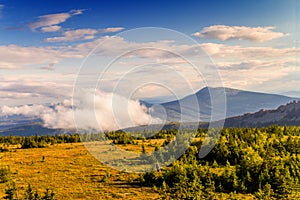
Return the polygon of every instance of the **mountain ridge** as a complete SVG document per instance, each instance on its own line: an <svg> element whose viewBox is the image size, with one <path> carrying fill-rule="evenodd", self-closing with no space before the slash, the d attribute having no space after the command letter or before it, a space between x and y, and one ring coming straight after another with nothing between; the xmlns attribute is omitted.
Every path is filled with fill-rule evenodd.
<svg viewBox="0 0 300 200"><path fill-rule="evenodd" d="M214 100L217 105L222 105L222 101L226 101L226 115L224 117L220 115L219 119L242 115L242 114L255 112L261 109L273 109L290 102L300 100L300 98L295 98L282 95L249 91L223 87L204 87L198 91L194 94L189 95L179 100L176 100L160 104L165 110L167 117L167 121L181 121L182 116L180 115L183 113L187 115L183 117L190 121L210 121L211 114L212 110L211 96L216 98ZM154 117L158 117L163 114L161 111L155 111L155 109L152 113ZM193 110L193 107L198 107L200 112L200 120L199 119L199 114ZM147 107L151 106L151 104L148 104ZM225 109L224 107L218 110ZM198 105L194 104L198 102Z"/></svg>
<svg viewBox="0 0 300 200"><path fill-rule="evenodd" d="M275 124L278 125L288 125L299 126L300 124L300 101L294 101L284 105L282 105L275 109L269 110L263 110L263 109L257 112L253 113L247 113L243 115L239 116L232 117L225 120L225 127L258 127L271 125Z"/></svg>

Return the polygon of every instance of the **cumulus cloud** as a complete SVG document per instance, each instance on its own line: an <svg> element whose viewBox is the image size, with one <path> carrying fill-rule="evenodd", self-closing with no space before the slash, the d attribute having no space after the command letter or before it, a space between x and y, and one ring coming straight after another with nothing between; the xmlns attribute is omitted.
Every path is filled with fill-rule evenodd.
<svg viewBox="0 0 300 200"><path fill-rule="evenodd" d="M173 57L171 58L178 57L173 54L178 53L184 54L189 50L195 46L181 45L174 45L174 41L166 40L161 40L153 42L135 42L129 41L122 37L118 36L104 36L102 37L90 42L81 43L74 48L84 52L88 52L97 47L95 54L103 56L111 56L123 54L129 52L127 55L129 57L134 56L139 57L152 58L150 59L157 58L164 58Z"/></svg>
<svg viewBox="0 0 300 200"><path fill-rule="evenodd" d="M138 43L130 41L118 36L106 36L93 41L80 44L75 47L81 51L88 52L98 46L94 52L96 57L121 55L125 52L131 52L123 56L126 58L119 61L129 61L117 63L116 66L121 66L120 71L127 66L138 66L147 63L154 63L158 62L164 64L174 66L175 71L184 75L191 84L196 87L201 87L201 77L194 77L194 71L190 70L186 63L176 57L177 54L193 59L195 65L201 69L201 72L208 73L210 68L202 67L212 63L201 63L203 59L198 57L201 48L204 49L218 68L225 86L229 87L249 89L248 87L257 88L262 82L271 81L286 76L292 75L296 62L295 60L300 52L300 48L290 47L278 48L270 46L249 46L231 45L212 43L203 43L199 45L180 45L176 44L172 41L162 41ZM155 80L160 76L155 73L161 71L154 67L147 72L143 68L144 75L139 75L136 77L150 77L155 74ZM167 82L177 86L179 82L177 78L172 80L173 77L169 74L163 77ZM126 92L126 87L132 85L136 80L131 76L127 83L121 84ZM113 86L117 75L109 77L107 85ZM216 77L212 75L203 77L207 80L212 80ZM144 58L134 62L130 62L130 60L136 58ZM181 70L187 70L186 72ZM272 70L272 76L270 73Z"/></svg>
<svg viewBox="0 0 300 200"><path fill-rule="evenodd" d="M81 129L94 129L104 131L117 130L123 128L139 125L142 125L159 122L159 119L154 119L147 113L147 109L137 101L125 99L124 97L115 94L98 91L94 94L90 93L83 94L80 99L76 99L78 102L72 110L72 103L68 100L63 101L63 103L52 105L51 107L42 105L27 105L15 107L3 106L0 111L0 115L19 115L39 117L43 122L45 127L52 128L72 129L76 128Z"/></svg>
<svg viewBox="0 0 300 200"><path fill-rule="evenodd" d="M202 43L201 46L212 58L223 58L235 60L248 59L266 59L282 57L295 56L300 53L300 48L296 48L292 47L285 48L261 47L244 47L237 45L229 45L213 43Z"/></svg>
<svg viewBox="0 0 300 200"><path fill-rule="evenodd" d="M98 32L97 30L93 29L76 29L78 30L73 30L64 32L62 37L57 37L47 38L46 41L49 42L56 42L67 41L82 40L93 39L95 34L99 33Z"/></svg>
<svg viewBox="0 0 300 200"><path fill-rule="evenodd" d="M100 38L89 42L85 42L74 46L66 46L56 47L52 46L40 47L26 47L15 45L6 45L0 46L0 69L20 69L34 65L40 65L36 67L44 69L53 69L52 63L58 63L65 58L82 58L98 45L99 45L95 53L100 56L114 56L129 52L127 57L136 57L153 59L154 58L159 62L167 61L168 64L172 63L176 64L178 58L177 54L189 58L195 56L199 56L202 47L213 59L230 59L235 61L242 59L248 60L259 59L276 59L280 57L293 57L300 53L299 48L287 47L289 48L259 47L245 47L237 45L230 45L211 43L203 43L199 45L180 45L176 44L172 41L162 40L162 41L138 43L130 41L118 36L104 36ZM74 40L79 38L86 39L93 38L97 34L104 30L86 29L79 29L77 30L67 31L63 37L49 38L50 41Z"/></svg>
<svg viewBox="0 0 300 200"><path fill-rule="evenodd" d="M260 90L265 90L267 85L273 82L273 89L277 87L280 89L284 88L281 86L284 84L294 82L290 79L287 81L281 81L285 78L289 76L289 74L297 73L299 74L293 65L286 65L284 64L280 65L273 63L263 63L260 65L251 66L249 69L237 69L233 71L229 70L221 70L220 73L221 74L224 86L228 87L237 88L242 88L255 91ZM294 87L290 85L285 88Z"/></svg>
<svg viewBox="0 0 300 200"><path fill-rule="evenodd" d="M243 40L247 40L261 42L272 40L274 39L283 37L289 35L279 32L274 32L275 27L268 26L266 27L255 27L237 26L215 25L207 27L204 28L200 31L193 34L193 35L201 38L214 39L218 39L223 41L226 40L234 39Z"/></svg>
<svg viewBox="0 0 300 200"><path fill-rule="evenodd" d="M3 83L3 77L17 77L16 73L5 74L7 76L0 76L0 89L3 97L6 92L10 94L2 105L9 105L14 94L19 93L23 98L18 102L31 98L32 102L36 102L36 99L47 98L52 100L56 97L64 98L65 94L72 92L72 83L73 77L67 80L63 73L66 73L65 68L61 65L67 63L61 61L65 58L82 58L98 45L99 45L95 52L95 57L103 61L103 57L120 55L126 52L131 52L124 56L120 63L116 63L116 71L105 80L103 88L107 91L114 86L120 76L121 77L129 66L140 65L147 63L157 63L172 66L174 71L184 75L190 83L198 89L201 77L195 77L196 73L187 67L186 61L176 56L176 54L199 61L200 62L195 64L205 71L207 69L201 67L208 63L202 63L202 58L199 59L197 51L203 48L218 66L222 74L225 86L231 87L235 87L239 84L247 90L247 85L255 87L265 80L270 81L285 76L293 75L293 68L297 62L292 59L296 59L300 52L300 48L287 47L283 48L260 46L245 47L245 46L210 43L205 43L198 45L186 45L178 44L173 41L164 40L151 42L137 42L129 41L119 36L104 36L98 39L70 46L48 47L25 47L14 45L10 45L0 46L0 68L5 69L39 69L48 70L36 75L32 80L40 80L35 83L16 79L9 83ZM156 74L162 71L152 66L148 71L143 71L146 77L161 78L172 85L178 87L185 95L186 90L181 82L175 79L169 72L167 77L163 74ZM91 80L98 75L93 72L95 64L95 60L91 60L91 63L87 62L87 66L92 66L84 73L90 73L83 78L89 85ZM141 74L136 74L137 79L131 79L123 85L126 91L126 87L144 76ZM23 77L27 76L31 77L32 71L28 71ZM59 83L67 83L68 87L62 87ZM234 69L236 71L234 81L232 77ZM154 93L152 89L151 94L165 95L162 93ZM67 73L72 73L70 66ZM73 59L68 59L67 62L71 60L75 63ZM55 71L53 71L54 67L53 63L55 63ZM27 95L32 92L33 96ZM289 59L291 63L287 63ZM216 78L212 75L212 79Z"/></svg>
<svg viewBox="0 0 300 200"><path fill-rule="evenodd" d="M0 95L1 99L0 106L5 105L21 105L29 103L42 103L57 102L61 101L66 98L70 98L72 94L72 84L75 76L68 75L52 74L41 75L41 74L32 75L28 74L23 75L14 75L14 77L5 75L0 75ZM63 78L64 82L55 81Z"/></svg>
<svg viewBox="0 0 300 200"><path fill-rule="evenodd" d="M250 46L246 47L238 45L230 45L214 43L206 43L190 45L179 45L174 43L174 41L166 40L162 40L154 42L140 42L140 43L129 41L119 36L104 36L100 38L89 42L79 44L74 48L79 51L88 53L96 47L98 47L94 53L101 56L113 56L123 54L126 52L132 52L127 55L129 57L133 56L161 60L168 60L168 63L175 62L179 55L189 58L201 55L202 49L210 56L220 58L239 59L248 59L259 58L263 59L281 57L294 56L300 53L300 48L289 47L283 48L276 48L268 46Z"/></svg>
<svg viewBox="0 0 300 200"><path fill-rule="evenodd" d="M35 30L39 28L43 28L47 27L50 29L49 27L60 24L64 22L68 19L75 15L77 15L82 14L84 10L80 9L81 10L71 10L70 12L51 14L39 16L37 21L30 23L29 26L32 29L30 30ZM53 30L53 27L52 28Z"/></svg>
<svg viewBox="0 0 300 200"><path fill-rule="evenodd" d="M23 68L29 65L47 65L51 63L57 63L61 60L65 58L81 58L82 56L68 49L64 48L59 49L54 47L26 47L15 45L4 45L0 47L0 69L18 69Z"/></svg>
<svg viewBox="0 0 300 200"><path fill-rule="evenodd" d="M111 33L120 31L124 29L125 28L119 27L113 27L111 28L107 28L98 30L96 29L80 29L67 31L63 33L63 36L57 37L46 38L46 40L44 41L51 42L62 42L78 40L85 40L94 39L94 38L96 34L107 33Z"/></svg>
<svg viewBox="0 0 300 200"><path fill-rule="evenodd" d="M57 25L54 25L50 26L42 27L41 30L43 33L48 32L55 32L60 30L61 28L62 27Z"/></svg>

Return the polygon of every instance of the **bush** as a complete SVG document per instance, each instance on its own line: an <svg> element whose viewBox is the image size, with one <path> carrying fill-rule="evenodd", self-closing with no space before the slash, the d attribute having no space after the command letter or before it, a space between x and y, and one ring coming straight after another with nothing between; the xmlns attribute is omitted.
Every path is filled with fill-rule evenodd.
<svg viewBox="0 0 300 200"><path fill-rule="evenodd" d="M46 190L43 195L41 195L36 191L33 190L30 184L29 183L25 192L23 200L54 200L54 196L55 196L54 192L47 189ZM14 182L12 182L12 184L5 190L5 194L4 199L13 200L18 200L20 199L16 197L17 195L17 190Z"/></svg>

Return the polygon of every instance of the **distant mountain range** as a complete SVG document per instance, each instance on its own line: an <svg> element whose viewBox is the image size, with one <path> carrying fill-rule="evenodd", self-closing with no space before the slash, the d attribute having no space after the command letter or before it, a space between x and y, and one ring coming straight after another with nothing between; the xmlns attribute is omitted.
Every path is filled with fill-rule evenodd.
<svg viewBox="0 0 300 200"><path fill-rule="evenodd" d="M164 129L176 128L180 125L186 128L203 127L207 127L212 109L210 95L212 93L216 100L225 95L227 100L226 104L227 108L225 124L226 127L256 127L265 126L273 124L286 125L300 125L300 98L293 98L281 95L263 93L246 91L228 88L209 88L207 87L202 89L195 94L191 95L179 100L163 103L156 106L147 102L140 102L149 108L152 108L151 116L158 117L164 112L167 116L167 122L162 128L162 125L155 125L135 127L126 129L127 130L139 130L150 129L154 130L163 128ZM40 119L32 117L27 117L20 115L13 115L11 116L0 116L0 135L43 135L48 134L50 135L62 133L74 133L74 130L52 129L44 127ZM200 121L196 119L198 114L193 107L195 102L195 97L200 109ZM180 104L184 105L183 108L187 121L180 123L181 119L181 113Z"/></svg>
<svg viewBox="0 0 300 200"><path fill-rule="evenodd" d="M199 115L198 111L200 111L200 121L210 121L211 112L212 112L211 96L217 101L226 96L226 118L237 116L247 113L252 113L260 110L261 109L273 109L290 102L300 100L299 98L294 98L286 96L274 94L270 94L255 92L246 91L229 88L225 88L219 87L213 88L205 87L197 92L196 94L187 96L182 99L160 104L164 109L163 111L160 106L155 110L155 105L151 114L155 117L159 117L166 113L167 117L167 121L172 122L181 121L181 119L186 119L182 121L188 122L199 121ZM152 104L146 103L147 108L152 106ZM195 103L198 103L199 109L195 109L196 106Z"/></svg>

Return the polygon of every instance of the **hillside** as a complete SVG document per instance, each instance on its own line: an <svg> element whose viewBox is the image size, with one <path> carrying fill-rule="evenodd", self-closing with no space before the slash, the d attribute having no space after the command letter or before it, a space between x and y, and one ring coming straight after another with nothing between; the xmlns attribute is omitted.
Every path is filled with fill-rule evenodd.
<svg viewBox="0 0 300 200"><path fill-rule="evenodd" d="M259 127L266 126L274 124L281 125L293 125L299 126L300 124L300 101L296 102L296 101L284 105L280 105L277 109L269 110L261 110L257 112L253 113L249 113L239 116L226 119L225 127Z"/></svg>

